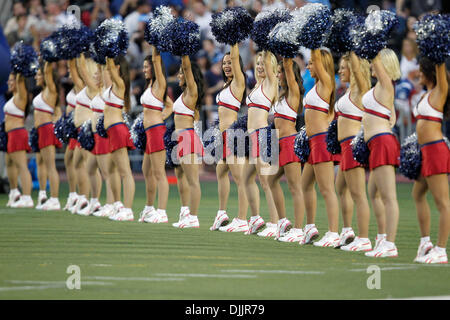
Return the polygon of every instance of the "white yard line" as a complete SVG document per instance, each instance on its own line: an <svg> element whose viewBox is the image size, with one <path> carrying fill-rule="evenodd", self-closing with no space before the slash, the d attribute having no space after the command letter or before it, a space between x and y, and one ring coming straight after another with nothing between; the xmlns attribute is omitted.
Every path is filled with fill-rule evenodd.
<svg viewBox="0 0 450 320"><path fill-rule="evenodd" d="M255 275L238 275L218 274L203 274L191 273L187 274L167 273L157 273L156 276L167 277L183 277L204 278L224 278L228 279L233 278L238 278L243 279L241 278L253 279L258 277Z"/></svg>
<svg viewBox="0 0 450 320"><path fill-rule="evenodd" d="M401 266L399 267L380 267L381 272L382 271L399 270L408 270L417 269L420 267L418 266L407 266L401 267ZM353 272L366 272L367 270L367 268L363 268L361 269L351 269L348 271Z"/></svg>
<svg viewBox="0 0 450 320"><path fill-rule="evenodd" d="M158 278L140 277L122 277L102 276L85 276L82 278L87 279L101 280L122 281L182 281L186 279L180 278L162 278L156 277ZM81 283L83 284L83 280Z"/></svg>
<svg viewBox="0 0 450 320"><path fill-rule="evenodd" d="M13 284L27 284L29 285L22 286L4 287L0 287L0 292L15 291L43 290L50 289L57 289L66 288L66 281L44 281L22 280L6 280L5 282ZM81 281L81 288L86 285L91 285L102 286L113 285L113 283L93 281Z"/></svg>
<svg viewBox="0 0 450 320"><path fill-rule="evenodd" d="M323 274L326 272L320 271L314 271L294 270L257 270L237 269L232 269L230 270L221 270L221 272L234 273L255 273L276 274Z"/></svg>

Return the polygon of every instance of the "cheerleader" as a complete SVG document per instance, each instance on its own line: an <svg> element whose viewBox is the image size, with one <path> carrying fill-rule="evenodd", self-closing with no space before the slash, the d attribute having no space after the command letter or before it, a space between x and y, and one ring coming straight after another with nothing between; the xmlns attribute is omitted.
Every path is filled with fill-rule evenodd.
<svg viewBox="0 0 450 320"><path fill-rule="evenodd" d="M6 206L14 208L30 208L34 207L34 203L31 197L32 180L28 167L27 152L31 151L28 141L28 133L24 126L24 122L28 112L29 98L29 93L26 86L25 77L19 73L11 73L8 79L8 91L12 92L13 96L4 106L5 120L4 118L5 130L8 138L7 151L5 159L6 163L7 174L10 186L9 200ZM20 178L23 193L21 196L18 186L18 178Z"/></svg>
<svg viewBox="0 0 450 320"><path fill-rule="evenodd" d="M118 170L123 187L123 205L118 199L114 204L115 213L108 218L117 221L133 221L134 219L132 208L135 190L135 184L130 165L128 154L128 149L135 150L128 127L124 122L122 112L128 112L130 108L130 76L128 63L122 54L113 58L106 57L106 68L113 84L102 93L102 97L105 102L104 115L104 126L106 129L109 141L111 154L110 174L113 174L115 170Z"/></svg>
<svg viewBox="0 0 450 320"><path fill-rule="evenodd" d="M362 103L365 109L362 121L364 128L364 137L370 150L369 165L371 176L369 183L369 196L374 204L377 197L381 197L385 212L386 238L379 233L373 250L365 253L366 256L375 257L396 257L398 253L395 242L399 213L396 191L395 167L399 165L400 146L398 141L391 131L396 122L394 103L394 81L400 78L401 74L397 57L391 49L382 49L372 61L372 76L377 79L376 85L362 96Z"/></svg>
<svg viewBox="0 0 450 320"><path fill-rule="evenodd" d="M225 86L217 96L218 109L219 115L219 128L222 133L223 148L222 157L217 164L216 169L216 173L218 181L219 205L219 209L210 230L218 230L226 232L248 232L247 216L248 204L242 179L243 164L227 149L226 138L227 130L237 119L238 113L245 97L246 81L242 60L239 54L238 43L231 46L230 52L226 53L222 60L222 70ZM239 206L238 215L229 225L229 218L226 211L230 188L229 175L230 170L238 190L238 202Z"/></svg>
<svg viewBox="0 0 450 320"><path fill-rule="evenodd" d="M310 154L307 163L305 163L302 175L302 189L305 201L305 206L307 217L307 223L304 229L304 243L307 244L318 238L319 234L317 229L314 223L315 219L317 200L314 185L316 180L320 192L324 199L328 217L328 230L321 240L314 242L314 246L329 247L337 247L339 244L338 221L338 201L335 190L334 181L334 162L335 158L327 149L326 137L329 124L334 117L334 109L329 107L335 103L335 79L333 58L328 51L321 49L316 49L311 51L311 59L307 67L315 81L315 85L306 95L303 101L305 112L305 119L306 133L309 138Z"/></svg>
<svg viewBox="0 0 450 320"><path fill-rule="evenodd" d="M36 84L43 89L33 100L34 112L34 124L37 129L39 153L36 154L37 161L39 186L40 188L36 209L41 210L60 210L60 203L58 198L59 190L59 176L55 162L55 148L61 148L62 144L57 138L54 133L54 116L58 99L58 91L57 71L50 62L45 62L43 67L39 68L35 76ZM48 200L46 194L47 178L50 183L50 197Z"/></svg>
<svg viewBox="0 0 450 320"><path fill-rule="evenodd" d="M295 155L293 146L295 138L297 134L296 125L297 115L301 108L300 104L304 91L300 68L297 63L290 58L285 58L278 64L278 78L281 90L278 100L274 108L275 113L274 117L275 127L278 131L279 141L279 168L277 173L269 177L269 183L279 218L276 239L283 242L298 242L303 244L304 237L302 227L304 215L304 210L303 195L301 187L301 163L299 158ZM283 226L291 224L286 217L285 201L282 189L280 185L280 178L285 175L293 199L295 223L293 227L289 231L282 235Z"/></svg>
<svg viewBox="0 0 450 320"><path fill-rule="evenodd" d="M148 56L144 59L143 70L145 78L148 84L146 89L141 97L141 103L144 109L143 123L146 135L146 148L143 159L142 168L146 184L147 203L139 218L139 222L160 223L168 223L168 218L166 212L169 190L169 185L167 180L165 168L166 158L166 154L164 142L164 135L166 131L166 127L164 121L172 112L172 101L167 95L167 86L164 67L159 53L155 47L151 45L152 51L152 56ZM156 195L156 190L158 190L158 209L156 210L153 205Z"/></svg>
<svg viewBox="0 0 450 320"><path fill-rule="evenodd" d="M77 139L70 138L68 144L66 148L64 157L64 161L67 177L69 188L69 194L64 210L71 211L76 204L78 198L77 189L77 173L75 169L73 161L74 151L77 145ZM66 96L66 100L67 104L65 112L66 116L68 116L75 110L76 104L76 94L80 92L83 88L84 84L79 75L77 69L76 63L76 59L72 59L68 61L69 77L71 78L74 85L73 87Z"/></svg>
<svg viewBox="0 0 450 320"><path fill-rule="evenodd" d="M420 227L421 238L415 262L424 263L447 263L446 246L450 230L450 209L448 185L448 173L450 173L450 152L443 138L442 129L442 122L449 107L448 76L444 63L436 64L429 59L424 57L420 61L420 83L428 89L415 108L414 113L417 119L416 132L421 152L421 170L419 179L415 181L412 194L414 198ZM440 215L437 245L433 247L430 238L430 208L427 202L426 195L428 190L430 190Z"/></svg>
<svg viewBox="0 0 450 320"><path fill-rule="evenodd" d="M199 179L199 157L203 155L203 149L201 141L194 129L194 120L199 120L199 109L201 105L204 94L204 80L200 69L196 64L192 64L188 55L183 55L181 59L182 63L178 76L179 84L183 91L179 98L174 102L173 107L176 135L177 133L177 155L180 165L176 170L177 180L185 179L189 186L189 209L181 211L179 221L172 225L177 228L199 228L199 221L197 215L201 197L201 189ZM181 196L183 207L186 207L186 198L182 201L185 196ZM186 189L183 187L180 191Z"/></svg>
<svg viewBox="0 0 450 320"><path fill-rule="evenodd" d="M372 249L371 243L368 237L370 210L366 194L365 175L365 170L362 164L354 160L351 145L351 141L358 133L361 127L361 122L364 110L362 106L361 97L371 88L370 75L370 66L367 60L360 59L352 52L342 57L339 66L339 75L341 82L350 84L346 92L335 104L335 111L338 117L337 123L338 129L338 138L341 148L341 158L337 180L336 187L338 194L342 194L350 192L351 198L356 206L356 210L358 225L358 235L355 239L355 234L351 226L352 220L353 210L349 210L345 216L342 209L344 226L340 236L340 248L345 251L368 251Z"/></svg>
<svg viewBox="0 0 450 320"><path fill-rule="evenodd" d="M250 138L250 155L252 159L256 159L256 164L245 161L243 175L245 186L246 195L252 212L252 216L248 222L249 226L248 234L255 234L266 224L260 215L260 202L259 191L255 179L257 174L266 197L271 223L267 223L266 229L258 233L259 236L268 237L275 236L277 229L278 216L270 188L268 184L268 176L262 171L269 171L268 164L263 162L260 156L260 148L259 143L260 129L264 128L268 126L268 115L272 105L277 100L278 88L278 82L276 77L277 69L277 61L275 56L269 51L264 51L257 54L255 64L255 75L257 82L254 88L247 97L246 101L248 108L248 131Z"/></svg>

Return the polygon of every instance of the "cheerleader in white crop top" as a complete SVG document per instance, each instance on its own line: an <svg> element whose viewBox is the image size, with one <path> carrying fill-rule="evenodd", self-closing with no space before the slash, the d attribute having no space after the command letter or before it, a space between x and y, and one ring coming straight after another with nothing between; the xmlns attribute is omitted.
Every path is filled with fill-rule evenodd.
<svg viewBox="0 0 450 320"><path fill-rule="evenodd" d="M330 112L329 111L329 103L328 103L322 98L320 96L317 91L317 84L315 84L311 90L306 94L303 100L303 104L305 109L310 109L326 113Z"/></svg>

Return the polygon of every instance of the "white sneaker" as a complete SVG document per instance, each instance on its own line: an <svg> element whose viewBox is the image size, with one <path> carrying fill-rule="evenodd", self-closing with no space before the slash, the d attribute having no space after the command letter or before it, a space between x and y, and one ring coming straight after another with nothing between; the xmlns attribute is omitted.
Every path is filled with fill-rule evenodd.
<svg viewBox="0 0 450 320"><path fill-rule="evenodd" d="M84 195L80 195L82 196L79 196L76 204L73 208L71 212L74 214L84 215L85 216L89 215L89 203L85 196Z"/></svg>
<svg viewBox="0 0 450 320"><path fill-rule="evenodd" d="M304 240L303 244L312 244L314 240L315 240L319 237L319 233L315 225L306 225L304 229Z"/></svg>
<svg viewBox="0 0 450 320"><path fill-rule="evenodd" d="M184 217L182 221L179 222L177 226L174 225L176 224L172 224L176 227L181 229L182 228L199 228L199 221L197 216L189 214L188 216Z"/></svg>
<svg viewBox="0 0 450 320"><path fill-rule="evenodd" d="M121 208L115 215L111 216L110 217L111 220L118 221L133 221L134 219L134 215L131 209L129 208Z"/></svg>
<svg viewBox="0 0 450 320"><path fill-rule="evenodd" d="M61 208L60 203L58 198L49 198L42 206L42 210L44 211L48 211L61 210Z"/></svg>
<svg viewBox="0 0 450 320"><path fill-rule="evenodd" d="M415 257L414 262L418 262L419 258L423 257L424 256L429 253L429 252L433 247L433 246L430 240L419 245L417 252L416 259Z"/></svg>
<svg viewBox="0 0 450 320"><path fill-rule="evenodd" d="M20 200L21 194L19 190L17 189L11 189L9 193L7 205L5 206L10 207L11 207L13 203L14 203Z"/></svg>
<svg viewBox="0 0 450 320"><path fill-rule="evenodd" d="M289 231L282 236L277 239L278 241L285 242L299 242L297 243L303 244L304 238L304 234L302 229L295 228L291 228Z"/></svg>
<svg viewBox="0 0 450 320"><path fill-rule="evenodd" d="M244 234L254 234L258 232L258 230L265 226L265 223L263 219L259 216L256 216L249 219L248 222L249 230Z"/></svg>
<svg viewBox="0 0 450 320"><path fill-rule="evenodd" d="M376 250L381 243L386 240L386 235L380 235L382 236L377 235L375 239L375 245L374 250Z"/></svg>
<svg viewBox="0 0 450 320"><path fill-rule="evenodd" d="M367 239L363 239L359 237L355 237L355 239L350 243L346 245L341 246L340 249L346 251L370 251L372 250L372 246L370 240L366 238Z"/></svg>
<svg viewBox="0 0 450 320"><path fill-rule="evenodd" d="M143 210L141 212L139 217L138 222L145 222L145 218L148 216L155 214L156 212L155 208L152 206L145 206Z"/></svg>
<svg viewBox="0 0 450 320"><path fill-rule="evenodd" d="M339 247L347 245L354 241L355 237L355 234L352 228L348 228L346 231L342 230L340 236L339 236L340 238Z"/></svg>
<svg viewBox="0 0 450 320"><path fill-rule="evenodd" d="M43 205L47 200L48 199L46 193L44 192L39 192L38 199L36 207L37 210L42 210L42 207Z"/></svg>
<svg viewBox="0 0 450 320"><path fill-rule="evenodd" d="M159 209L154 211L156 212L153 215L145 217L144 221L150 223L168 223L168 218L166 212Z"/></svg>
<svg viewBox="0 0 450 320"><path fill-rule="evenodd" d="M219 231L226 232L248 232L249 228L248 226L248 222L246 220L242 220L237 218L234 218L230 224L223 226L219 227Z"/></svg>
<svg viewBox="0 0 450 320"><path fill-rule="evenodd" d="M78 196L76 193L71 193L73 194L69 194L65 207L64 206L63 210L70 211L73 206L75 206L76 202L77 202Z"/></svg>
<svg viewBox="0 0 450 320"><path fill-rule="evenodd" d="M448 260L446 252L438 252L441 251L435 248L437 247L433 247L427 254L423 256L418 258L416 262L430 264L447 264Z"/></svg>
<svg viewBox="0 0 450 320"><path fill-rule="evenodd" d="M190 214L189 208L180 209L179 220L178 222L172 224L174 227L178 228L184 219L187 218Z"/></svg>
<svg viewBox="0 0 450 320"><path fill-rule="evenodd" d="M224 213L217 214L214 221L213 225L210 228L211 231L220 230L221 227L228 225L229 221L229 218L225 211Z"/></svg>
<svg viewBox="0 0 450 320"><path fill-rule="evenodd" d="M331 232L329 231L325 233L325 234L322 238L322 239L313 243L314 246L323 247L331 247L336 248L339 244L339 234L336 232Z"/></svg>
<svg viewBox="0 0 450 320"><path fill-rule="evenodd" d="M112 215L114 211L114 208L112 204L105 204L104 206L100 208L101 209L93 213L94 216L101 217L108 217Z"/></svg>
<svg viewBox="0 0 450 320"><path fill-rule="evenodd" d="M396 257L398 256L398 252L395 243L393 247L388 245L385 240L384 240L379 243L379 244L377 248L371 251L366 252L365 255L369 257Z"/></svg>
<svg viewBox="0 0 450 320"><path fill-rule="evenodd" d="M34 207L34 203L31 197L29 196L25 196L21 195L19 200L14 202L10 205L12 209L13 208L32 208Z"/></svg>
<svg viewBox="0 0 450 320"><path fill-rule="evenodd" d="M277 230L275 236L275 240L286 234L292 227L292 225L290 221L286 218L282 219L280 219L277 224Z"/></svg>
<svg viewBox="0 0 450 320"><path fill-rule="evenodd" d="M90 200L89 209L89 214L92 215L96 212L100 210L102 206L101 205L98 199L92 199Z"/></svg>
<svg viewBox="0 0 450 320"><path fill-rule="evenodd" d="M113 211L111 215L109 215L109 219L114 220L115 215L117 215L121 209L125 208L124 207L123 203L119 201L118 201L113 204Z"/></svg>
<svg viewBox="0 0 450 320"><path fill-rule="evenodd" d="M276 235L277 229L277 224L272 223L268 222L266 225L265 229L260 232L257 233L257 236L264 237L273 237Z"/></svg>

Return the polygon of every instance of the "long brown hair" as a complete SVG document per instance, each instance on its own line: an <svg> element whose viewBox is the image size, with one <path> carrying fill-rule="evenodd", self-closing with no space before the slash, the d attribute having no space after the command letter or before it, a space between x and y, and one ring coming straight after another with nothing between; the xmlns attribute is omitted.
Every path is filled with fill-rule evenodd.
<svg viewBox="0 0 450 320"><path fill-rule="evenodd" d="M298 86L300 95L299 100L299 106L297 111L297 115L302 113L303 105L303 96L305 92L305 90L303 84L303 80L301 74L301 70L299 66L296 61L291 61L293 62L292 67L296 82ZM279 98L279 100L281 100L286 96L288 95L289 88L287 85L286 88L282 88L283 90ZM281 67L281 72L285 75L285 71L284 66L282 61L280 61L277 65Z"/></svg>
<svg viewBox="0 0 450 320"><path fill-rule="evenodd" d="M326 50L322 49L320 49L321 56L323 65L328 74L329 74L332 85L332 89L330 99L329 115L330 114L334 112L334 106L336 98L336 94L335 89L336 89L335 78L335 68L333 58L330 52Z"/></svg>
<svg viewBox="0 0 450 320"><path fill-rule="evenodd" d="M130 78L129 65L126 59L123 55L119 55L113 59L115 64L120 66L119 71L120 76L124 82L125 86L124 102L124 106L125 112L129 112L131 103L130 100Z"/></svg>
<svg viewBox="0 0 450 320"><path fill-rule="evenodd" d="M156 80L156 78L154 66L152 59L152 55L147 55L144 59L144 61L146 61L150 64L152 72L151 79L145 79L146 85L145 83L145 88L148 88L151 83L153 84ZM164 75L165 77L166 73L164 64L161 60L161 66L163 75ZM163 101L166 101L167 93L167 82L166 85L164 92Z"/></svg>

